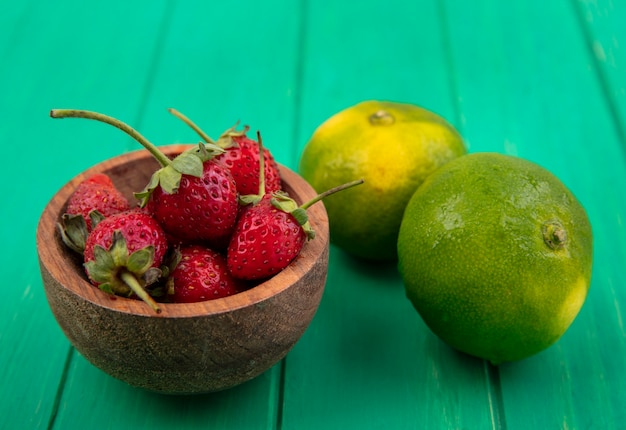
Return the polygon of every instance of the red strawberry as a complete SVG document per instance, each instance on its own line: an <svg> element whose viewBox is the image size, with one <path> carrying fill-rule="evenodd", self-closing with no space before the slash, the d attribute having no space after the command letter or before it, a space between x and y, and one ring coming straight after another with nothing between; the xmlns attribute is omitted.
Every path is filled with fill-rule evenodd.
<svg viewBox="0 0 626 430"><path fill-rule="evenodd" d="M95 174L85 180L79 184L68 200L66 212L71 215L82 215L86 222L88 231L92 230L92 224L89 216L90 212L97 210L102 216L107 217L116 213L122 212L130 209L130 204L123 194L115 188L114 184L108 176L104 174Z"/></svg>
<svg viewBox="0 0 626 430"><path fill-rule="evenodd" d="M315 235L309 223L306 209L326 196L359 184L364 180L355 181L326 191L300 206L283 191L279 191L269 194L263 192L264 178L260 167L259 194L242 196L239 200L250 205L242 209L227 250L227 266L233 276L240 279L255 280L268 278L284 269L300 252L306 240L314 238ZM263 148L261 137L258 133L258 148ZM260 159L261 167L264 162Z"/></svg>
<svg viewBox="0 0 626 430"><path fill-rule="evenodd" d="M84 251L85 270L92 284L109 293L129 297L135 294L152 306L156 312L160 311L158 306L146 291L145 287L155 281L160 275L159 268L163 262L168 246L165 233L157 221L144 211L138 210L131 210L107 217L97 224L87 238Z"/></svg>
<svg viewBox="0 0 626 430"><path fill-rule="evenodd" d="M236 278L250 280L256 280L270 277L282 270L299 254L307 237L307 233L291 213L277 207L273 202L277 197L266 193L259 202L243 209L227 250L227 262L230 273Z"/></svg>
<svg viewBox="0 0 626 430"><path fill-rule="evenodd" d="M171 107L169 111L194 129L205 142L213 143L225 150L223 154L218 155L217 158L226 164L230 170L237 185L237 190L240 195L255 194L259 189L259 167L260 151L258 143L245 135L249 127L244 127L244 131L237 131L232 127L222 134L219 139L215 142L187 117ZM282 185L278 166L268 148L263 149L264 156L265 192L270 193L280 190Z"/></svg>
<svg viewBox="0 0 626 430"><path fill-rule="evenodd" d="M150 211L168 233L181 242L206 242L217 248L224 248L233 230L238 211L238 197L235 183L228 169L221 163L214 159L203 162L202 177L182 175L179 187L174 193L167 193L162 187L158 187L153 190L146 208Z"/></svg>
<svg viewBox="0 0 626 430"><path fill-rule="evenodd" d="M258 192L259 188L259 163L260 155L258 143L244 135L232 136L233 145L225 148L226 152L217 157L229 167L237 185L238 192L242 195L252 194ZM265 148L263 152L265 164L264 170L265 178L265 192L270 193L281 190L282 185L278 166L269 150Z"/></svg>
<svg viewBox="0 0 626 430"><path fill-rule="evenodd" d="M54 118L79 117L101 121L117 127L135 139L151 153L162 167L153 174L150 181L142 192L135 194L143 207L152 199L149 209L166 231L176 239L182 241L205 241L215 245L223 244L234 228L238 210L237 193L235 183L228 169L213 159L217 155L225 151L213 144L200 144L195 148L185 151L172 160L167 157L155 146L129 126L111 117L94 112L75 110L52 110L50 114Z"/></svg>
<svg viewBox="0 0 626 430"><path fill-rule="evenodd" d="M83 252L87 236L97 222L104 218L130 209L130 204L123 194L117 190L109 177L104 174L94 174L80 183L69 198L66 211L57 227L65 244L78 253Z"/></svg>
<svg viewBox="0 0 626 430"><path fill-rule="evenodd" d="M89 261L94 259L94 249L96 245L108 250L112 244L114 231L119 230L123 235L129 252L133 252L149 246L154 246L154 257L153 266L156 267L160 266L167 252L168 245L164 231L157 221L147 212L135 209L116 214L105 219L98 223L87 239L84 255L85 261Z"/></svg>
<svg viewBox="0 0 626 430"><path fill-rule="evenodd" d="M232 295L245 290L245 284L231 276L227 269L225 257L221 254L208 248L197 245L190 245L180 249L180 260L168 279L168 294L171 300L176 303L189 303L210 300Z"/></svg>

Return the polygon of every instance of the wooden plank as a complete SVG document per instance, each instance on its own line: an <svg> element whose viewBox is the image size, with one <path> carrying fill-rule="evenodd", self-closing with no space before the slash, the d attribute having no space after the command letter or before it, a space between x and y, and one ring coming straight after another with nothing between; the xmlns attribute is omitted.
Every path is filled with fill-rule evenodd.
<svg viewBox="0 0 626 430"><path fill-rule="evenodd" d="M278 162L294 169L295 147L293 136L295 99L299 90L297 86L297 59L301 54L298 49L301 14L299 3L276 0L260 3L239 0L223 4L200 2L182 3L175 8L170 29L160 48L158 68L142 114L140 129L157 143L184 142L198 142L198 136L189 128L165 110L172 106L190 117L213 139L240 120L239 128L249 124L251 137L255 137L257 129L262 133L264 143L273 153Z"/></svg>
<svg viewBox="0 0 626 430"><path fill-rule="evenodd" d="M161 34L154 36L159 40L158 57L138 116L132 125L156 144L198 141L198 137L191 129L167 112L167 107L175 107L190 117L208 133L215 137L239 119L262 131L265 143L282 163L292 160L293 97L296 53L298 4L286 6L283 1L266 2L257 4L241 1L233 3L200 2L175 4L167 13L168 21ZM281 368L279 364L255 380L230 390L196 397L165 397L136 390L106 376L79 356L72 362L56 422L58 428L93 426L103 422L111 428L129 427L170 428L275 428L278 415ZM84 402L85 390L84 381L88 381L89 387L99 387L88 395L92 406L76 410L76 404ZM110 408L96 406L109 403L110 399L117 399L124 413L112 414Z"/></svg>
<svg viewBox="0 0 626 430"><path fill-rule="evenodd" d="M286 429L349 428L490 428L498 423L497 412L488 371L481 361L465 359L440 343L427 329L407 300L394 263L374 264L356 260L333 247L326 291L317 315L309 330L287 358L282 426ZM341 2L317 1L308 3L304 51L302 94L299 109L298 145L302 148L317 125L339 110L366 99L384 99L420 104L455 122L454 92L450 85L451 70L436 2L369 2L356 8Z"/></svg>
<svg viewBox="0 0 626 430"><path fill-rule="evenodd" d="M2 18L3 28L0 40L0 80L2 99L0 103L0 141L5 142L7 160L2 170L12 184L0 203L0 210L5 220L11 220L10 228L3 229L3 260L12 262L6 265L4 276L10 281L0 304L0 338L3 346L0 350L0 378L4 387L0 392L0 402L5 406L0 418L1 428L46 428L55 410L57 391L63 378L69 346L48 308L38 272L34 235L40 213L52 194L75 174L98 161L125 150L127 142L117 131L80 121L54 122L48 116L49 109L58 106L88 108L117 113L122 117L135 116L142 96L143 66L152 55L151 43L158 28L150 24L163 14L164 2L155 2L148 7L134 7L125 2L115 1L85 5L79 2L54 3L41 1L15 2L3 8ZM97 387L85 382L84 389L96 391Z"/></svg>
<svg viewBox="0 0 626 430"><path fill-rule="evenodd" d="M585 38L585 42L593 61L594 70L598 77L599 83L619 138L626 153L626 99L626 49L623 42L626 37L626 3L607 0L574 0L572 3Z"/></svg>
<svg viewBox="0 0 626 430"><path fill-rule="evenodd" d="M570 187L588 210L595 234L595 263L592 284L587 303L570 329L556 345L530 359L501 366L499 370L506 428L618 428L623 420L623 406L626 402L623 358L626 353L623 319L626 296L617 285L623 285L624 277L621 267L626 259L621 243L626 239L623 221L626 210L622 192L626 183L626 168L614 117L591 64L594 59L581 54L586 52L584 36L571 5L565 2L507 2L487 1L472 9L471 15L476 17L471 26L467 25L468 8L456 2L447 2L463 122L462 131L470 142L472 151L497 151L521 156L537 162L552 171Z"/></svg>
<svg viewBox="0 0 626 430"><path fill-rule="evenodd" d="M275 382L280 376L280 364L257 378L227 391L209 394L189 396L171 396L154 393L132 387L105 374L85 361L82 356L76 355L71 365L64 393L60 400L58 417L55 422L55 428L63 429L76 428L115 428L186 429L203 428L248 429L276 429L276 395L268 390L276 386ZM94 392L92 387L98 387L98 391Z"/></svg>
<svg viewBox="0 0 626 430"><path fill-rule="evenodd" d="M626 402L624 309L626 302L623 273L626 205L622 192L626 184L623 139L623 4L601 0L594 2L480 2L469 7L454 1L362 3L357 7L330 1L250 4L242 0L226 5L161 0L144 6L119 0L85 5L79 2L51 3L36 1L7 3L0 17L0 140L18 147L5 167L5 178L20 178L25 164L45 175L45 181L23 180L0 201L0 212L12 224L1 233L10 284L0 305L0 358L1 402L0 428L45 428L52 419L53 428L173 427L292 428L620 428ZM79 120L51 121L46 114L51 107L81 107L109 113L131 123L156 143L195 140L195 135L168 117L165 107L174 106L189 114L214 135L238 119L260 130L280 161L295 168L301 149L315 127L334 112L369 97L418 103L452 120L467 138L472 151L492 150L525 156L549 168L571 187L589 211L596 237L594 276L588 302L570 330L556 345L535 357L496 369L452 351L431 335L406 300L394 266L360 263L333 247L327 291L313 324L286 360L256 380L230 391L195 397L165 397L133 389L103 374L72 351L48 310L37 271L33 235L39 214L50 196L73 175L102 159L138 146L109 127Z"/></svg>
<svg viewBox="0 0 626 430"><path fill-rule="evenodd" d="M497 428L498 414L495 394L484 363L458 354L440 342L428 330L404 296L400 280L393 265L372 265L357 261L335 248L326 291L315 321L286 360L286 371L283 428L312 429L325 425L329 428L342 428L350 423L359 428L425 428Z"/></svg>
<svg viewBox="0 0 626 430"><path fill-rule="evenodd" d="M23 33L26 28L25 24L28 20L28 17L36 5L36 1L24 1L14 5L9 8L5 8L0 16L0 25L3 30L0 34L0 59L7 59L12 57L21 47L20 42L24 40ZM3 63L5 69L9 68L5 66L11 63Z"/></svg>

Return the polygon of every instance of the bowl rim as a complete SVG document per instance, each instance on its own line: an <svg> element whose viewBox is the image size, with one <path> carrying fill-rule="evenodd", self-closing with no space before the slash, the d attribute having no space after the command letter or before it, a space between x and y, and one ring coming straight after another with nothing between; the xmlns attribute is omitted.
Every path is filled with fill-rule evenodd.
<svg viewBox="0 0 626 430"><path fill-rule="evenodd" d="M318 202L307 210L312 227L316 233L316 237L306 243L298 257L279 273L247 290L231 296L195 303L159 303L162 311L159 315L141 300L113 296L92 285L87 279L86 275L80 276L72 271L60 270L60 264L50 264L53 258L64 259L72 252L62 242L56 227L68 198L78 183L94 173L105 172L125 163L138 162L152 158L148 150L140 149L119 155L103 161L79 173L61 187L47 203L39 219L36 234L36 244L41 270L45 269L61 288L95 305L122 313L148 317L167 318L203 317L225 313L253 305L259 305L297 284L299 279L311 271L319 260L329 251L329 234L328 217L322 201ZM296 186L300 193L292 198L308 200L318 194L307 181L289 168L277 162L284 187L290 194L294 191L292 187ZM167 155L174 155L194 145L174 144L158 146ZM41 252L45 246L51 252Z"/></svg>

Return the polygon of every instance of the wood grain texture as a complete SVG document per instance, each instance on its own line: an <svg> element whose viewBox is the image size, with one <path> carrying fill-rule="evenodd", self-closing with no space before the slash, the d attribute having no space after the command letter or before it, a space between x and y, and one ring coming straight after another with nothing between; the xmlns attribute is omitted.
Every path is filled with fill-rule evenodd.
<svg viewBox="0 0 626 430"><path fill-rule="evenodd" d="M103 159L124 152L128 142L119 138L119 131L102 128L97 132L104 142L96 147L91 143L94 136L93 124L61 123L51 120L48 115L49 109L61 106L90 107L127 118L136 113L147 74L143 66L154 52L154 39L160 28L151 21L160 21L163 2L156 1L147 6L117 0L87 7L75 1L55 3L38 0L27 0L11 6L0 14L3 25L0 35L0 116L0 141L5 149L12 142L22 142L2 171L15 183L0 202L0 212L4 220L10 220L11 227L1 229L3 247L2 258L11 262L5 273L11 284L0 303L0 364L0 379L4 388L0 390L0 402L11 406L0 417L0 428L46 428L58 407L70 347L48 308L37 267L37 258L33 240L39 217L50 196L74 175Z"/></svg>
<svg viewBox="0 0 626 430"><path fill-rule="evenodd" d="M333 2L327 0L214 2L167 0L148 2L110 1L99 3L26 1L5 3L0 19L0 140L6 149L2 175L7 181L0 207L5 225L0 231L6 284L0 306L0 405L0 428L149 428L327 429L352 428L509 428L623 429L626 399L625 328L626 198L625 117L624 2L607 0L507 1L458 2L448 0ZM238 120L260 130L281 163L295 170L301 150L317 125L334 113L357 102L374 98L413 102L443 115L461 131L472 151L496 151L528 157L555 172L587 208L596 237L594 270L588 300L572 327L555 346L529 359L497 369L454 352L432 335L406 301L394 265L373 266L353 259L331 246L327 287L314 320L284 360L253 380L229 390L191 397L165 396L134 388L105 374L72 349L50 312L37 268L35 233L40 215L53 194L72 177L100 161L139 147L116 130L84 121L53 121L46 116L50 108L80 108L101 111L130 123L156 144L193 143L198 137L165 111L175 106L215 136ZM26 169L42 173L43 178L22 179Z"/></svg>
<svg viewBox="0 0 626 430"><path fill-rule="evenodd" d="M219 134L239 121L250 126L252 135L258 130L262 133L264 145L271 150L279 163L294 169L299 155L293 134L296 123L294 107L300 94L298 71L300 59L304 53L300 51L302 10L301 1L268 0L261 2L251 2L247 0L235 0L227 2L176 2L172 9L160 49L158 59L139 126L150 137L162 144L177 142L196 142L197 134L166 112L167 108L174 107L190 117L211 136L217 138Z"/></svg>
<svg viewBox="0 0 626 430"><path fill-rule="evenodd" d="M579 21L579 25L587 46L589 58L601 88L603 102L607 105L613 120L613 125L620 140L626 157L626 102L626 48L623 43L620 43L626 30L623 24L626 20L626 3L607 0L594 1L586 0L572 0L573 7Z"/></svg>

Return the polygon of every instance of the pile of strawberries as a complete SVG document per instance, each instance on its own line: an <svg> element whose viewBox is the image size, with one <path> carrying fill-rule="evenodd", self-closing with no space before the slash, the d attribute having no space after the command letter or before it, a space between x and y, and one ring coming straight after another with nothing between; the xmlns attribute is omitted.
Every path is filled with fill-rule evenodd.
<svg viewBox="0 0 626 430"><path fill-rule="evenodd" d="M93 112L76 110L51 110L52 118L79 117L101 121L115 126L128 133L152 153L162 166L153 175L143 191L136 193L137 204L131 204L105 174L96 174L78 185L68 202L66 211L58 225L63 241L74 250L82 254L86 273L92 284L111 294L142 299L158 313L162 302L189 303L225 297L245 290L281 271L299 254L306 240L315 237L306 216L306 208L321 199L326 193L299 207L283 190L278 167L271 153L263 147L260 134L257 142L246 136L247 128L241 131L230 128L216 141L211 140L192 122L177 111L170 110L199 133L204 142L172 158L167 157L133 129L113 118Z"/></svg>

